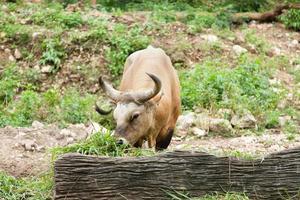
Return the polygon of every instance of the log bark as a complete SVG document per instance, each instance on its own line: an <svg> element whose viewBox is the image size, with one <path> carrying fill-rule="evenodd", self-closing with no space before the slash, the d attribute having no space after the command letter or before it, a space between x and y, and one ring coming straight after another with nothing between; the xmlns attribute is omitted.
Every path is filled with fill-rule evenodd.
<svg viewBox="0 0 300 200"><path fill-rule="evenodd" d="M237 24L241 23L245 21L255 20L259 22L271 22L276 21L278 16L280 16L283 12L284 10L291 9L300 9L300 3L296 3L294 4L284 4L276 6L273 10L262 13L251 12L237 13L232 16L232 22Z"/></svg>
<svg viewBox="0 0 300 200"><path fill-rule="evenodd" d="M198 197L209 193L234 191L237 192L244 192L250 197L254 199L268 199L273 200L290 198L299 199L300 185L300 148L298 148L271 155L262 160L246 161L236 159L228 157L217 157L205 153L178 151L160 154L153 157L130 157L118 158L87 156L78 154L66 154L56 161L55 166L55 199L90 199L170 199L167 195L166 191L186 191L192 196Z"/></svg>

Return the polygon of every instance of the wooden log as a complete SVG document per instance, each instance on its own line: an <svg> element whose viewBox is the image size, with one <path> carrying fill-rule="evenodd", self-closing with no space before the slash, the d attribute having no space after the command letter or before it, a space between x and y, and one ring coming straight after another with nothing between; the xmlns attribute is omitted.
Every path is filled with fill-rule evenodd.
<svg viewBox="0 0 300 200"><path fill-rule="evenodd" d="M117 158L88 156L77 154L66 154L56 161L55 166L55 199L138 199L169 199L167 195L166 191L186 191L192 196L198 197L208 193L233 191L238 192L244 192L250 197L256 199L268 199L272 200L289 198L297 196L295 199L299 199L300 185L300 148L298 148L271 155L262 160L246 161L228 157L218 157L204 153L198 152L175 151L175 152L164 153L151 157L127 157Z"/></svg>
<svg viewBox="0 0 300 200"><path fill-rule="evenodd" d="M250 12L236 13L232 16L232 22L238 24L239 24L245 21L255 20L259 22L271 22L276 21L278 16L280 16L283 12L284 10L291 9L300 9L300 3L297 3L293 4L287 4L277 5L273 10L261 13L254 12Z"/></svg>

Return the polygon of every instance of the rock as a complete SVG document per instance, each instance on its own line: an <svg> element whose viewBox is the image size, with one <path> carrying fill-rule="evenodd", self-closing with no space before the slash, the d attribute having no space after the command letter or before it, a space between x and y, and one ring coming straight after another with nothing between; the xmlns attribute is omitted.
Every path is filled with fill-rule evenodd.
<svg viewBox="0 0 300 200"><path fill-rule="evenodd" d="M17 49L15 49L14 54L14 56L17 60L22 58L22 56L21 52Z"/></svg>
<svg viewBox="0 0 300 200"><path fill-rule="evenodd" d="M256 54L254 53L258 53L256 48L254 44L248 44L248 49L251 53Z"/></svg>
<svg viewBox="0 0 300 200"><path fill-rule="evenodd" d="M245 43L245 39L243 34L241 32L237 32L236 35L234 42L237 44L240 44Z"/></svg>
<svg viewBox="0 0 300 200"><path fill-rule="evenodd" d="M279 124L282 128L287 122L291 120L291 116L282 116L278 118Z"/></svg>
<svg viewBox="0 0 300 200"><path fill-rule="evenodd" d="M52 68L50 65L45 65L47 66L43 66L41 69L41 72L44 73L50 73Z"/></svg>
<svg viewBox="0 0 300 200"><path fill-rule="evenodd" d="M238 128L244 129L249 128L255 128L256 126L256 122L257 122L254 116L249 112L243 115L244 116L235 115L232 117L231 122L232 125Z"/></svg>
<svg viewBox="0 0 300 200"><path fill-rule="evenodd" d="M180 115L177 121L177 125L179 129L180 128L187 131L192 125L194 122L196 117L195 114L196 113L190 112L184 115Z"/></svg>
<svg viewBox="0 0 300 200"><path fill-rule="evenodd" d="M297 40L293 40L287 45L292 48L294 47L297 47L299 45L299 41Z"/></svg>
<svg viewBox="0 0 300 200"><path fill-rule="evenodd" d="M200 128L201 129L206 130L207 132L209 131L210 123L210 118L208 114L206 113L200 113L196 115L195 123L196 127Z"/></svg>
<svg viewBox="0 0 300 200"><path fill-rule="evenodd" d="M225 119L211 118L209 126L209 130L213 132L220 133L225 133L230 132L232 131L232 127L230 122L229 121Z"/></svg>
<svg viewBox="0 0 300 200"><path fill-rule="evenodd" d="M200 129L196 127L194 127L191 129L191 133L196 136L198 137L202 137L208 134L207 133L205 130Z"/></svg>
<svg viewBox="0 0 300 200"><path fill-rule="evenodd" d="M68 129L63 129L60 131L60 135L65 135L63 136L75 138L76 136L76 134Z"/></svg>
<svg viewBox="0 0 300 200"><path fill-rule="evenodd" d="M38 65L36 65L32 68L35 69L36 71L40 71L40 66Z"/></svg>
<svg viewBox="0 0 300 200"><path fill-rule="evenodd" d="M70 144L74 142L74 138L67 138L67 141L66 139L67 144Z"/></svg>
<svg viewBox="0 0 300 200"><path fill-rule="evenodd" d="M272 47L267 53L267 55L271 57L275 56L279 56L281 54L281 50L277 47Z"/></svg>
<svg viewBox="0 0 300 200"><path fill-rule="evenodd" d="M214 35L210 34L206 35L201 35L200 37L210 43L213 43L218 41L218 37Z"/></svg>
<svg viewBox="0 0 300 200"><path fill-rule="evenodd" d="M221 108L221 110L220 108L217 112L217 115L222 118L229 120L231 119L233 115L233 111L230 109Z"/></svg>
<svg viewBox="0 0 300 200"><path fill-rule="evenodd" d="M22 146L24 147L25 151L35 151L33 150L37 149L37 145L34 140L26 139L27 140L23 140L21 143Z"/></svg>
<svg viewBox="0 0 300 200"><path fill-rule="evenodd" d="M247 49L244 48L238 45L234 45L232 48L232 49L236 55L240 55L247 52Z"/></svg>
<svg viewBox="0 0 300 200"><path fill-rule="evenodd" d="M41 34L42 33L37 32L33 32L32 35L32 39L35 40L39 38Z"/></svg>
<svg viewBox="0 0 300 200"><path fill-rule="evenodd" d="M5 48L4 51L6 54L11 54L11 50L7 48Z"/></svg>
<svg viewBox="0 0 300 200"><path fill-rule="evenodd" d="M9 55L8 60L12 62L15 62L16 60L13 55Z"/></svg>
<svg viewBox="0 0 300 200"><path fill-rule="evenodd" d="M32 123L32 127L35 128L40 129L44 127L44 124L38 121L33 121Z"/></svg>

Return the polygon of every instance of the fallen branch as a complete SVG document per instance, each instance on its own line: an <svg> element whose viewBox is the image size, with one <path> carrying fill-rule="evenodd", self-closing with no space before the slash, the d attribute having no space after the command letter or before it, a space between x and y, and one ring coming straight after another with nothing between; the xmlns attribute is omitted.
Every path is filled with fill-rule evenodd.
<svg viewBox="0 0 300 200"><path fill-rule="evenodd" d="M276 21L278 16L280 16L283 12L284 10L293 9L300 9L300 3L295 3L297 4L289 4L279 5L275 7L276 8L271 11L268 11L263 13L251 12L237 13L232 16L232 22L236 24L239 24L243 22L248 21L254 20L260 22L271 22Z"/></svg>

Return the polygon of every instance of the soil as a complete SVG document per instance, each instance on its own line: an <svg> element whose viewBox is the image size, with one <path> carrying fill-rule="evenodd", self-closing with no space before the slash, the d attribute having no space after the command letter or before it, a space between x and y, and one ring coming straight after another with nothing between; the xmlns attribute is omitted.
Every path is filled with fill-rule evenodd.
<svg viewBox="0 0 300 200"><path fill-rule="evenodd" d="M4 171L14 176L19 177L38 174L44 172L49 168L51 160L49 148L56 146L64 146L85 138L91 133L91 126L81 124L71 125L62 131L57 125L38 125L34 124L34 126L20 128L6 127L0 129L0 171ZM170 146L170 150L178 149L201 150L218 154L223 154L229 151L236 151L259 155L264 155L285 149L292 148L300 145L300 137L298 134L293 141L289 141L286 135L281 132L267 132L260 136L256 136L252 134L235 138L213 137L205 137L201 138L189 137L183 140L178 138L174 138ZM271 45L280 48L283 55L287 55L294 57L300 54L300 45L291 46L291 41L294 40L300 41L300 33L284 29L281 25L275 24L250 24L248 28L255 29L257 34L265 38ZM172 39L164 40L164 38L156 42L156 43L167 48L172 45L175 49L167 49L166 51L174 55L178 59L182 57L182 62L191 63L202 60L201 49L194 52L190 49L185 50L183 54L179 52L181 50ZM63 67L64 70L58 73L53 82L61 81L62 83L67 82L71 80L64 80L63 77L71 77L72 71L71 66L77 61L72 59L65 64L71 67ZM291 87L295 84L289 74L286 74L284 67L278 74L278 79L283 81L286 86ZM235 42L224 39L220 39L223 44L223 57L230 57L228 48L232 46ZM99 55L98 57L92 56L77 59L88 60L95 63L96 67L104 59ZM137 18L141 20L146 20L143 15L128 16L118 20L127 20L129 24ZM193 45L203 40L199 35L193 36L189 36L186 41L191 41ZM73 83L85 84L82 78L73 76ZM169 28L178 30L184 27L177 26ZM97 88L91 88L92 92L97 92ZM70 58L78 56L75 52ZM91 86L97 81L93 80ZM51 85L49 82L44 85ZM240 32L236 29L235 33ZM0 53L0 61L2 55Z"/></svg>

